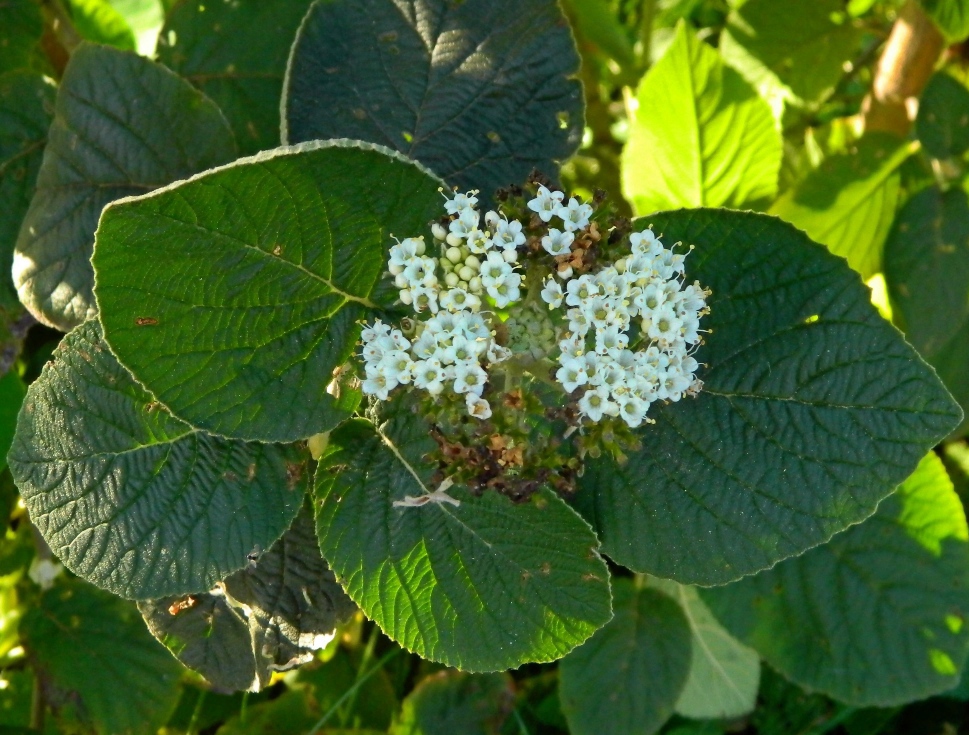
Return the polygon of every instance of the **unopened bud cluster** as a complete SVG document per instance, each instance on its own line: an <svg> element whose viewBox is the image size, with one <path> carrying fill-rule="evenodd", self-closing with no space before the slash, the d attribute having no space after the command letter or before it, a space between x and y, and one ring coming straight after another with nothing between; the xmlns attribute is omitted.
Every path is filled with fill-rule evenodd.
<svg viewBox="0 0 969 735"><path fill-rule="evenodd" d="M445 198L446 216L431 226L431 245L421 236L405 238L390 248L389 271L399 291L400 302L414 309L417 327L405 333L379 321L363 330L364 392L384 401L397 386L410 385L433 396L463 396L468 414L483 420L493 415L486 397L496 364L507 378L528 372L541 379L546 374L562 386L576 415L590 424L616 418L632 429L647 421L648 408L656 401L677 401L700 390L693 353L701 341L700 325L709 292L697 283L685 283L685 255L665 247L650 229L629 234L607 223L608 232L601 232L603 216L594 207L541 185L531 189L531 198L505 198L506 211L478 212L476 191Z"/></svg>

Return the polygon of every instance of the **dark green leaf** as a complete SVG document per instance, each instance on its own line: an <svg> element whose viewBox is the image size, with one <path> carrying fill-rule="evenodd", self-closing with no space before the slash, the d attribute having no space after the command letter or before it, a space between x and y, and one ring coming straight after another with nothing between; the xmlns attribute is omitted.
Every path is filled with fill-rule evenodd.
<svg viewBox="0 0 969 735"><path fill-rule="evenodd" d="M419 507L393 507L392 501L427 493L432 469L422 456L434 446L422 419L404 408L378 429L364 420L350 421L331 435L328 453L321 461L316 486L318 532L322 551L351 597L391 638L422 657L471 671L495 671L560 658L611 618L608 571L596 551L597 542L589 527L555 495L545 489L519 505L491 490L476 498L458 485L448 491L461 505L431 502Z"/></svg>
<svg viewBox="0 0 969 735"><path fill-rule="evenodd" d="M39 320L66 332L97 313L92 295L93 275L90 262L95 230L103 205L124 196L142 193L236 157L233 136L216 105L164 67L135 54L83 43L72 55L57 93L55 115L37 182L37 189L21 229L15 254L14 277L22 301Z"/></svg>
<svg viewBox="0 0 969 735"><path fill-rule="evenodd" d="M831 156L797 185L779 198L770 211L803 230L815 241L825 245L835 254L845 257L850 265L866 279L881 270L882 246L894 219L900 182L898 168L912 152L913 147L888 134L869 134L847 153Z"/></svg>
<svg viewBox="0 0 969 735"><path fill-rule="evenodd" d="M781 156L781 138L767 104L737 72L725 66L714 49L697 38L684 22L679 24L674 42L644 78L638 90L639 112L633 120L622 160L623 192L638 214L681 207L722 206L741 208L772 198L776 192Z"/></svg>
<svg viewBox="0 0 969 735"><path fill-rule="evenodd" d="M780 90L796 102L805 103L815 102L830 92L843 74L843 64L851 57L861 37L861 31L845 18L843 0L787 0L780 8L775 0L749 0L743 3L735 3L720 43L720 48L725 60L759 88Z"/></svg>
<svg viewBox="0 0 969 735"><path fill-rule="evenodd" d="M458 671L446 670L426 678L404 699L399 720L389 729L391 735L498 735L505 720L514 707L514 684L507 673L481 674L470 674Z"/></svg>
<svg viewBox="0 0 969 735"><path fill-rule="evenodd" d="M423 163L453 185L490 194L497 188L522 182L533 168L554 176L558 163L576 150L583 128L582 88L575 77L580 62L569 29L556 0L413 0L402 4L389 0L334 0L315 3L299 31L289 63L283 107L283 142L349 137L385 145Z"/></svg>
<svg viewBox="0 0 969 735"><path fill-rule="evenodd" d="M698 397L650 410L657 423L639 432L644 447L621 466L604 459L589 463L576 504L598 530L605 552L621 565L685 583L720 584L763 569L819 544L851 524L861 521L912 471L926 451L958 424L962 414L933 372L871 306L868 289L846 265L791 226L767 215L713 209L658 214L646 220L669 241L697 246L686 262L688 279L696 279L713 290L703 327L712 331L697 354L705 386Z"/></svg>
<svg viewBox="0 0 969 735"><path fill-rule="evenodd" d="M680 607L671 599L655 589L636 589L628 579L616 579L614 583L615 613L613 620L562 661L559 667L562 708L573 735L648 735L658 730L670 715L687 679L691 655L691 637L689 625Z"/></svg>
<svg viewBox="0 0 969 735"><path fill-rule="evenodd" d="M38 72L22 71L0 75L0 210L3 214L0 218L0 376L7 371L20 350L20 343L29 322L19 301L11 276L14 246L20 226L34 192L35 184L53 111L55 87Z"/></svg>
<svg viewBox="0 0 969 735"><path fill-rule="evenodd" d="M93 262L97 273L97 296L109 344L122 361L172 411L195 426L224 435L271 441L300 440L336 426L357 405L352 400L338 400L326 392L334 370L351 356L367 306L388 305L398 297L391 280L381 278L392 233L402 237L421 232L440 212L439 181L411 162L363 143L332 141L279 150L243 161L148 196L109 207L101 220Z"/></svg>
<svg viewBox="0 0 969 735"><path fill-rule="evenodd" d="M0 377L0 473L7 467L6 455L12 443L17 420L17 416L26 391L25 387L20 377L14 372L10 372Z"/></svg>
<svg viewBox="0 0 969 735"><path fill-rule="evenodd" d="M950 43L960 41L969 36L969 10L963 0L920 0L922 5L938 26Z"/></svg>
<svg viewBox="0 0 969 735"><path fill-rule="evenodd" d="M278 146L280 139L280 100L285 69L293 39L311 0L241 0L234 2L188 0L177 5L169 15L160 34L157 51L159 60L190 81L217 103L231 123L243 156Z"/></svg>
<svg viewBox="0 0 969 735"><path fill-rule="evenodd" d="M138 46L133 33L124 18L112 5L108 0L68 0L65 4L68 8L76 29L85 40L105 44L124 50L135 51Z"/></svg>
<svg viewBox="0 0 969 735"><path fill-rule="evenodd" d="M963 84L944 72L939 72L933 75L921 96L916 121L916 132L925 152L936 158L943 159L961 156L969 147L969 92Z"/></svg>
<svg viewBox="0 0 969 735"><path fill-rule="evenodd" d="M336 626L351 615L355 608L343 592L320 554L312 515L308 511L298 516L289 530L264 554L254 554L249 566L227 578L217 592L181 597L174 596L138 604L151 631L184 664L200 673L220 690L259 689L267 685L274 671L285 670L306 662L331 639Z"/></svg>
<svg viewBox="0 0 969 735"><path fill-rule="evenodd" d="M791 683L768 666L764 666L762 680L758 700L758 706L751 716L750 721L759 735L806 735L816 731L814 726L823 727L835 716L833 703L822 695L808 693L796 685Z"/></svg>
<svg viewBox="0 0 969 735"><path fill-rule="evenodd" d="M939 459L931 452L897 491L882 502L875 516L833 538L829 543L757 575L725 587L702 590L703 597L726 628L758 650L769 663L798 684L856 706L887 706L909 702L955 687L969 648L969 533L962 507Z"/></svg>
<svg viewBox="0 0 969 735"><path fill-rule="evenodd" d="M969 356L969 199L962 189L954 188L944 193L934 186L925 189L911 198L898 215L886 242L884 260L884 274L893 309L894 319L904 331L907 339L937 370L942 380L963 406L969 405L969 372L965 369Z"/></svg>
<svg viewBox="0 0 969 735"><path fill-rule="evenodd" d="M39 606L27 610L19 626L24 643L38 669L52 681L59 699L70 701L94 723L100 734L152 735L166 722L178 699L179 665L150 635L133 605L75 580L55 587L42 595Z"/></svg>
<svg viewBox="0 0 969 735"><path fill-rule="evenodd" d="M39 4L33 0L0 0L0 73L31 67L37 45L43 32L43 22Z"/></svg>
<svg viewBox="0 0 969 735"><path fill-rule="evenodd" d="M8 460L33 521L55 552L73 572L108 590L130 598L146 598L208 590L216 582L244 566L253 547L268 548L289 525L301 505L307 483L309 455L304 448L232 441L204 434L168 414L139 386L109 352L96 322L90 322L72 332L55 351L55 359L29 389Z"/></svg>

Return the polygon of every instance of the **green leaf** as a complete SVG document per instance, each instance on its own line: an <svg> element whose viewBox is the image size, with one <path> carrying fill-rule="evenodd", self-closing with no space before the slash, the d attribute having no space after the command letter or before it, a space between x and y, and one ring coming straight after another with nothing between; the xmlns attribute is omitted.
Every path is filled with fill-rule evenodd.
<svg viewBox="0 0 969 735"><path fill-rule="evenodd" d="M962 414L933 372L870 303L868 289L846 265L792 227L768 215L717 210L695 210L659 214L639 221L665 234L665 241L697 246L686 260L687 275L713 290L703 328L711 330L697 354L705 386L697 398L650 409L656 423L638 432L643 446L620 466L605 458L588 463L575 503L597 530L605 553L624 566L684 583L721 584L755 572L819 544L872 514L877 503L909 475L925 452L956 426Z"/></svg>
<svg viewBox="0 0 969 735"><path fill-rule="evenodd" d="M166 722L178 699L179 666L164 649L149 635L133 605L75 580L55 587L42 595L38 606L27 609L20 624L24 644L37 668L52 684L59 699L73 703L91 719L99 733L153 734Z"/></svg>
<svg viewBox="0 0 969 735"><path fill-rule="evenodd" d="M301 26L289 62L283 100L283 142L294 143L310 140L349 137L389 146L428 166L452 185L465 189L479 189L488 197L497 188L522 182L534 167L554 177L558 162L575 153L583 130L582 88L577 78L579 58L566 21L556 0L417 0L402 6L392 0L317 0Z"/></svg>
<svg viewBox="0 0 969 735"><path fill-rule="evenodd" d="M937 72L931 78L921 96L915 125L918 138L927 154L936 158L943 159L961 156L969 147L969 92L963 84L944 72Z"/></svg>
<svg viewBox="0 0 969 735"><path fill-rule="evenodd" d="M72 54L57 93L55 115L37 182L37 189L21 229L14 260L14 278L22 301L39 320L66 332L97 313L92 295L93 275L90 263L95 227L104 204L124 196L142 193L236 157L231 131L215 104L164 67L132 53L84 43Z"/></svg>
<svg viewBox="0 0 969 735"><path fill-rule="evenodd" d="M734 638L720 625L700 598L696 588L680 585L672 581L652 578L648 582L680 603L690 628L692 653L688 679L675 705L675 711L682 716L697 719L721 719L736 718L751 712L755 706L760 680L760 661L757 653Z"/></svg>
<svg viewBox="0 0 969 735"><path fill-rule="evenodd" d="M399 720L389 729L390 735L497 735L513 707L515 698L513 681L507 673L474 674L446 669L422 680L403 701Z"/></svg>
<svg viewBox="0 0 969 735"><path fill-rule="evenodd" d="M814 103L830 93L842 76L844 62L850 59L858 45L862 32L845 18L843 0L787 0L780 10L775 0L749 0L743 3L736 3L727 20L727 24L720 41L720 49L724 59L760 90L778 90L798 103Z"/></svg>
<svg viewBox="0 0 969 735"><path fill-rule="evenodd" d="M419 507L394 507L391 502L427 493L433 467L421 458L434 447L424 420L404 408L378 429L364 420L350 421L331 435L328 452L321 461L316 480L317 520L321 549L350 596L394 641L425 658L470 671L495 671L560 658L602 626L611 616L608 571L596 551L597 541L586 523L548 490L539 491L527 502L517 504L493 491L476 498L461 486L447 490L461 505L432 502Z"/></svg>
<svg viewBox="0 0 969 735"><path fill-rule="evenodd" d="M955 687L969 648L969 532L962 506L939 458L931 452L897 491L882 502L873 518L840 534L825 545L759 574L725 587L702 590L703 597L726 628L759 651L769 663L797 683L855 706L888 706L918 700Z"/></svg>
<svg viewBox="0 0 969 735"><path fill-rule="evenodd" d="M43 21L39 4L33 0L1 0L0 5L0 73L27 68L33 66L33 59L43 31Z"/></svg>
<svg viewBox="0 0 969 735"><path fill-rule="evenodd" d="M217 581L244 566L253 547L268 548L290 524L301 504L307 483L309 455L303 447L240 443L207 435L169 415L117 362L104 343L97 322L90 322L72 332L55 351L55 359L29 388L8 460L32 519L54 552L74 573L118 595L139 599L207 590Z"/></svg>
<svg viewBox="0 0 969 735"><path fill-rule="evenodd" d="M0 375L6 373L19 353L21 342L31 319L26 317L10 275L17 234L34 192L35 184L52 115L55 87L38 72L21 71L0 75L0 211L3 215L0 219Z"/></svg>
<svg viewBox="0 0 969 735"><path fill-rule="evenodd" d="M680 607L666 595L654 589L636 589L629 580L618 578L614 580L615 616L608 624L561 662L559 669L562 708L573 735L647 735L657 731L673 712L674 705L687 679L691 656L691 637L689 625Z"/></svg>
<svg viewBox="0 0 969 735"><path fill-rule="evenodd" d="M228 436L269 441L293 441L331 429L356 408L356 402L334 398L326 390L334 369L348 360L360 335L358 321L376 304L388 306L398 297L391 280L382 278L392 233L402 237L419 233L441 213L440 182L422 168L386 150L348 141L329 141L282 149L241 161L145 197L110 206L101 219L93 261L97 276L97 297L108 342L119 358L172 413L203 429Z"/></svg>
<svg viewBox="0 0 969 735"><path fill-rule="evenodd" d="M850 266L867 279L881 269L882 246L894 219L900 182L899 167L913 151L912 146L888 134L869 134L862 139L852 151L829 157L794 188L787 191L775 202L770 211L803 230L815 241L825 245L835 254L846 258Z"/></svg>
<svg viewBox="0 0 969 735"><path fill-rule="evenodd" d="M72 17L73 24L82 37L89 41L105 44L124 50L135 51L137 47L135 36L123 16L114 9L108 0L67 0L66 4Z"/></svg>
<svg viewBox="0 0 969 735"><path fill-rule="evenodd" d="M18 413L26 392L23 382L16 372L9 372L0 378L0 473L7 467L6 455L12 444Z"/></svg>
<svg viewBox="0 0 969 735"><path fill-rule="evenodd" d="M940 29L950 44L961 41L969 35L969 9L962 0L920 0L921 4Z"/></svg>
<svg viewBox="0 0 969 735"><path fill-rule="evenodd" d="M940 377L962 406L969 406L969 373L965 368L969 355L969 198L961 188L953 188L944 192L933 186L914 195L900 211L886 242L884 260L884 274L893 309L894 319L905 333L907 339L938 372Z"/></svg>
<svg viewBox="0 0 969 735"><path fill-rule="evenodd" d="M764 666L757 707L751 716L750 722L758 735L789 735L796 733L803 735L817 731L815 727L823 727L836 718L832 701L818 694L811 694L791 683L768 666Z"/></svg>
<svg viewBox="0 0 969 735"><path fill-rule="evenodd" d="M701 40L681 21L672 45L645 76L638 90L639 113L635 116L622 157L623 192L638 214L682 207L721 206L740 208L775 196L781 159L781 135L776 128L769 106L739 74L723 64L715 50Z"/></svg>
<svg viewBox="0 0 969 735"><path fill-rule="evenodd" d="M577 33L581 38L594 46L602 53L613 59L623 67L630 68L635 65L636 59L628 33L605 0L565 0L564 5L568 11Z"/></svg>
<svg viewBox="0 0 969 735"><path fill-rule="evenodd" d="M237 2L208 2L204 0L188 0L177 5L168 16L159 37L157 52L159 60L190 81L218 104L230 121L243 156L278 146L280 141L280 100L289 50L300 23L310 5L310 0L279 0L269 3L264 0L241 0Z"/></svg>
<svg viewBox="0 0 969 735"><path fill-rule="evenodd" d="M228 577L220 586L221 592L180 597L176 596L138 603L151 631L182 663L198 672L220 690L260 689L268 684L274 671L285 670L306 662L331 639L336 626L351 615L355 609L338 584L319 552L312 515L308 511L299 514L291 527L265 554L257 554L248 567Z"/></svg>

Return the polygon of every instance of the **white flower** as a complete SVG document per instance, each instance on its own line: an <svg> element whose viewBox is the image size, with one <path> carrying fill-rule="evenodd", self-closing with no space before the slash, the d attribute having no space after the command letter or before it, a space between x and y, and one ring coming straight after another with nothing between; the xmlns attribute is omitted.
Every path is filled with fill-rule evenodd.
<svg viewBox="0 0 969 735"><path fill-rule="evenodd" d="M565 300L567 305L575 307L580 307L585 305L594 297L599 295L599 289L591 277L584 275L569 282L567 286L567 290L568 294Z"/></svg>
<svg viewBox="0 0 969 735"><path fill-rule="evenodd" d="M505 262L500 253L494 252L489 252L487 259L481 266L479 273L482 285L486 288L493 286L506 281L513 274L513 266Z"/></svg>
<svg viewBox="0 0 969 735"><path fill-rule="evenodd" d="M645 417L649 407L649 403L633 393L626 393L619 402L619 415L630 428L635 428L641 425Z"/></svg>
<svg viewBox="0 0 969 735"><path fill-rule="evenodd" d="M604 415L616 416L619 411L619 406L610 399L610 394L609 389L605 386L600 386L586 391L578 403L578 407L581 414L587 417L594 422L600 421Z"/></svg>
<svg viewBox="0 0 969 735"><path fill-rule="evenodd" d="M539 185L536 197L527 203L528 208L537 213L543 222L549 222L551 218L559 207L564 197L563 193L559 191L551 191L543 185Z"/></svg>
<svg viewBox="0 0 969 735"><path fill-rule="evenodd" d="M555 228L550 228L548 235L543 237L541 242L544 249L550 254L554 256L564 255L570 252L571 246L574 240L574 235L570 232L562 232Z"/></svg>
<svg viewBox="0 0 969 735"><path fill-rule="evenodd" d="M422 286L415 286L410 291L413 306L416 312L420 312L427 309L434 313L438 312L437 292L435 289Z"/></svg>
<svg viewBox="0 0 969 735"><path fill-rule="evenodd" d="M453 198L448 199L445 194L445 209L448 214L459 214L465 210L472 210L479 200L474 196L479 191L473 190L466 193L462 193L456 192Z"/></svg>
<svg viewBox="0 0 969 735"><path fill-rule="evenodd" d="M648 229L643 231L630 234L629 238L632 252L637 255L645 255L654 256L659 255L663 248L661 244L652 231Z"/></svg>
<svg viewBox="0 0 969 735"><path fill-rule="evenodd" d="M425 250L425 246L422 238L406 238L405 240L391 247L388 262L388 266L392 275L398 275L414 259L424 254Z"/></svg>
<svg viewBox="0 0 969 735"><path fill-rule="evenodd" d="M467 362L463 363L457 363L454 368L454 383L453 388L456 393L472 393L478 396L482 395L487 379L487 374L477 362Z"/></svg>
<svg viewBox="0 0 969 735"><path fill-rule="evenodd" d="M432 358L425 360L420 360L415 363L413 368L414 384L417 387L425 390L432 395L438 395L443 391L444 385L443 381L446 379L447 375L444 367L438 359Z"/></svg>
<svg viewBox="0 0 969 735"><path fill-rule="evenodd" d="M488 251L492 247L492 242L488 237L487 233L481 230L475 229L467 233L466 242L467 246L471 253L480 255Z"/></svg>
<svg viewBox="0 0 969 735"><path fill-rule="evenodd" d="M462 240L466 238L471 232L478 229L480 218L480 214L476 211L472 209L464 209L460 213L458 218L450 222L449 226L450 234ZM448 239L449 244L452 244L450 235Z"/></svg>
<svg viewBox="0 0 969 735"><path fill-rule="evenodd" d="M511 350L492 341L489 341L486 356L489 363L496 364L511 358L513 354Z"/></svg>
<svg viewBox="0 0 969 735"><path fill-rule="evenodd" d="M562 384L567 393L571 393L580 386L586 384L588 380L585 363L576 358L564 357L560 359L561 366L556 373L556 378L560 384Z"/></svg>
<svg viewBox="0 0 969 735"><path fill-rule="evenodd" d="M440 307L454 313L465 310L476 311L481 307L481 301L479 297L468 293L465 289L459 288L452 288L441 295L439 299Z"/></svg>
<svg viewBox="0 0 969 735"><path fill-rule="evenodd" d="M492 286L487 287L487 292L495 301L496 307L500 309L520 300L521 296L520 288L521 280L521 276L515 273L511 273L499 282Z"/></svg>
<svg viewBox="0 0 969 735"><path fill-rule="evenodd" d="M522 223L516 220L509 221L505 219L500 219L497 223L494 235L492 239L493 243L505 250L514 249L518 246L525 243L526 238L522 230Z"/></svg>
<svg viewBox="0 0 969 735"><path fill-rule="evenodd" d="M398 383L405 384L411 382L412 376L413 362L405 351L401 350L394 350L384 354L377 366L378 372L397 381Z"/></svg>
<svg viewBox="0 0 969 735"><path fill-rule="evenodd" d="M394 377L381 372L376 372L366 378L362 384L362 389L365 394L374 395L380 400L387 400L389 396L389 392L399 385L397 381Z"/></svg>
<svg viewBox="0 0 969 735"><path fill-rule="evenodd" d="M389 335L391 330L391 326L384 324L379 318L373 324L366 327L362 330L361 335L362 340L366 343L371 342L381 336Z"/></svg>
<svg viewBox="0 0 969 735"><path fill-rule="evenodd" d="M562 219L565 229L570 232L582 229L589 225L590 217L593 212L593 208L587 204L580 204L575 197L569 199L568 205L559 206L554 214Z"/></svg>
<svg viewBox="0 0 969 735"><path fill-rule="evenodd" d="M582 356L585 352L585 345L584 338L580 335L576 335L563 339L557 343L562 355L562 359L567 358L577 358Z"/></svg>
<svg viewBox="0 0 969 735"><path fill-rule="evenodd" d="M544 283L544 287L540 294L542 299L548 304L550 309L557 309L562 305L564 294L560 284L550 277Z"/></svg>
<svg viewBox="0 0 969 735"><path fill-rule="evenodd" d="M466 404L469 415L483 420L491 417L492 411L488 401L472 393L466 393Z"/></svg>

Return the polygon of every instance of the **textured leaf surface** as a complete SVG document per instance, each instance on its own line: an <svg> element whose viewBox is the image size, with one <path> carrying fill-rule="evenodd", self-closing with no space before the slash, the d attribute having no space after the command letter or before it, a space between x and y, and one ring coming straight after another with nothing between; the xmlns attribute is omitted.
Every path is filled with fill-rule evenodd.
<svg viewBox="0 0 969 735"><path fill-rule="evenodd" d="M718 618L728 629L759 651L769 663L798 684L856 706L890 706L928 697L956 686L969 646L969 539L964 512L938 457L930 453L896 492L883 501L874 517L833 538L829 543L757 575L725 587L702 590L702 595Z"/></svg>
<svg viewBox="0 0 969 735"><path fill-rule="evenodd" d="M127 598L145 598L208 590L217 581L244 566L253 547L268 548L289 525L301 505L307 482L309 457L305 449L224 440L201 433L159 408L108 351L96 322L90 322L72 332L55 351L55 359L29 388L9 458L11 469L35 525L68 568L93 583Z"/></svg>
<svg viewBox="0 0 969 735"><path fill-rule="evenodd" d="M14 247L20 226L32 198L53 111L55 87L38 72L21 71L0 75L0 213L0 336L0 375L6 372L17 356L29 319L24 319L25 313L18 299L11 275Z"/></svg>
<svg viewBox="0 0 969 735"><path fill-rule="evenodd" d="M688 678L675 705L676 714L695 719L726 719L739 717L752 711L755 707L760 681L760 659L756 652L733 637L721 626L700 598L696 588L678 584L670 580L650 578L649 585L662 591L679 603L690 627L692 652Z"/></svg>
<svg viewBox="0 0 969 735"><path fill-rule="evenodd" d="M0 73L31 67L36 47L43 32L43 22L39 4L31 0L0 0Z"/></svg>
<svg viewBox="0 0 969 735"><path fill-rule="evenodd" d="M7 464L6 456L12 442L16 426L17 416L26 391L23 381L15 372L10 372L0 377L0 473L6 468Z"/></svg>
<svg viewBox="0 0 969 735"><path fill-rule="evenodd" d="M639 111L631 127L629 140L622 155L623 192L638 214L682 207L721 206L740 208L775 196L781 157L781 136L775 125L769 106L737 72L725 66L714 49L698 39L685 23L679 24L673 44L645 76L638 89Z"/></svg>
<svg viewBox="0 0 969 735"><path fill-rule="evenodd" d="M312 514L308 510L298 515L292 526L266 553L253 555L255 559L244 569L228 577L220 586L220 592L182 597L170 597L138 604L151 630L186 666L198 671L220 690L258 689L267 685L274 671L285 670L306 662L331 639L336 626L353 614L355 607L340 587L320 554Z"/></svg>
<svg viewBox="0 0 969 735"><path fill-rule="evenodd" d="M814 102L830 92L842 75L844 62L850 59L861 37L861 31L845 20L843 0L787 0L781 9L774 0L749 0L743 3L735 3L720 43L720 50L725 60L759 88L771 90L780 88L797 102Z"/></svg>
<svg viewBox="0 0 969 735"><path fill-rule="evenodd" d="M835 254L845 257L850 265L867 279L881 269L882 247L895 215L900 179L897 169L912 152L913 147L888 134L871 134L860 141L855 150L829 157L794 188L789 190L777 200L770 211L803 230L815 241L825 245Z"/></svg>
<svg viewBox="0 0 969 735"><path fill-rule="evenodd" d="M691 632L683 611L673 600L657 590L648 588L637 590L628 579L616 579L614 583L615 615L612 621L562 661L559 668L562 709L573 735L647 735L657 731L673 712L674 705L687 679L691 655Z"/></svg>
<svg viewBox="0 0 969 735"><path fill-rule="evenodd" d="M906 335L907 340L937 369L940 377L963 407L969 406L969 375L965 369L969 356L969 199L963 189L956 187L944 192L933 186L914 195L900 211L886 242L884 260L884 274L893 309L894 318Z"/></svg>
<svg viewBox="0 0 969 735"><path fill-rule="evenodd" d="M918 113L916 120L916 133L926 153L936 158L943 159L960 156L969 148L969 92L964 85L951 76L943 72L938 72L932 76L920 98Z"/></svg>
<svg viewBox="0 0 969 735"><path fill-rule="evenodd" d="M960 41L969 36L969 9L962 0L921 0L921 4L936 23L950 43Z"/></svg>
<svg viewBox="0 0 969 735"><path fill-rule="evenodd" d="M447 670L426 678L403 700L400 718L390 729L390 735L498 735L505 720L515 705L514 684L508 673L476 674Z"/></svg>
<svg viewBox="0 0 969 735"><path fill-rule="evenodd" d="M412 163L368 145L345 142L311 143L247 159L148 196L111 206L101 219L93 263L98 276L97 295L108 342L121 361L176 415L199 427L223 435L270 441L293 441L333 428L354 407L326 393L334 369L348 359L360 334L358 322L370 306L390 304L398 297L391 280L382 278L392 234L402 237L419 234L441 213L440 181Z"/></svg>
<svg viewBox="0 0 969 735"><path fill-rule="evenodd" d="M640 227L651 222L666 240L697 246L687 259L687 276L713 289L703 327L713 330L697 354L705 386L699 397L649 410L656 423L640 431L643 448L618 467L607 459L590 462L575 503L598 531L605 553L624 566L686 583L720 584L763 569L820 543L873 513L877 503L909 475L925 452L959 423L962 414L935 375L870 304L868 289L848 267L789 225L767 215L711 210L664 213L640 221Z"/></svg>
<svg viewBox="0 0 969 735"><path fill-rule="evenodd" d="M159 37L157 52L159 60L190 81L218 104L231 124L243 156L278 146L280 141L280 101L285 70L290 48L300 23L308 9L311 0L240 0L236 2L208 2L204 0L188 0L175 6L167 18Z"/></svg>
<svg viewBox="0 0 969 735"><path fill-rule="evenodd" d="M582 87L576 78L580 61L567 24L556 0L361 0L316 1L299 31L289 63L283 107L283 141L293 143L316 139L350 137L385 145L423 163L454 186L479 189L489 196L496 188L522 182L534 167L554 176L558 162L573 154L580 140L583 126Z"/></svg>
<svg viewBox="0 0 969 735"><path fill-rule="evenodd" d="M71 700L96 724L98 732L150 735L166 722L178 699L181 670L177 663L148 633L134 605L77 581L55 586L42 595L38 606L27 610L19 626L24 643L37 667L50 678L60 695Z"/></svg>
<svg viewBox="0 0 969 735"><path fill-rule="evenodd" d="M104 204L124 196L141 193L235 158L235 144L225 119L212 102L164 67L132 53L84 43L72 55L58 90L55 113L37 182L37 190L24 221L15 251L14 278L21 300L39 320L66 332L97 313L92 295L93 276L90 261L96 226Z"/></svg>
<svg viewBox="0 0 969 735"><path fill-rule="evenodd" d="M517 504L492 491L476 498L459 486L448 490L460 506L432 502L420 507L392 507L392 501L427 493L433 467L421 457L435 446L422 419L404 409L378 430L363 420L350 421L331 435L329 453L322 458L316 482L318 532L322 551L352 599L394 640L425 658L470 671L494 671L558 659L587 638L611 617L608 571L596 551L597 541L586 523L549 491L537 492L529 502Z"/></svg>

